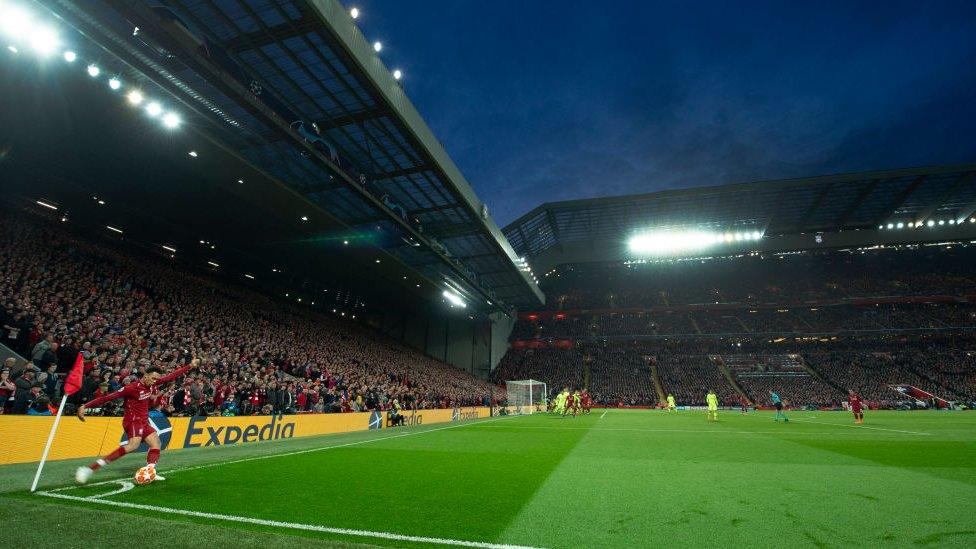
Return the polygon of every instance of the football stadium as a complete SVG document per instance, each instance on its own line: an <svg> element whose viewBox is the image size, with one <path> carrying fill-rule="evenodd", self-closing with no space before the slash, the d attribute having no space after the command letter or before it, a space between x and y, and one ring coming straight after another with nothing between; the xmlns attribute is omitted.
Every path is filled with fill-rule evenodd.
<svg viewBox="0 0 976 549"><path fill-rule="evenodd" d="M394 3L345 4L335 0L0 0L0 412L0 524L11 547L525 547L976 547L976 233L976 144L963 106L956 112L969 131L952 138L969 157L850 170L761 177L622 186L600 167L603 182L512 196L460 157L498 145L483 137L498 120L481 118L481 126L433 124L430 110L454 108L424 98L424 117L407 95L445 98L400 64L418 44L385 44L373 21ZM495 203L516 203L517 215L492 215ZM447 18L473 6L447 2ZM528 119L545 114L509 104ZM532 162L562 162L546 152Z"/></svg>

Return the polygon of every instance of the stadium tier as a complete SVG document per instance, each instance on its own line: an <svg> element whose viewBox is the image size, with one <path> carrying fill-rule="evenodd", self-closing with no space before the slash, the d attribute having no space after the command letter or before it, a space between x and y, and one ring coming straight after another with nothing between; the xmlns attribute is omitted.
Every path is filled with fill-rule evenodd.
<svg viewBox="0 0 976 549"><path fill-rule="evenodd" d="M81 351L85 362L85 378L81 390L70 397L71 404L80 404L131 383L149 365L175 366L188 356L200 357L204 363L197 373L167 390L154 405L169 415L219 415L387 410L397 406L418 409L488 404L492 398L503 398L504 391L442 362L433 359L349 321L316 313L204 274L187 272L155 255L74 235L60 225L47 223L35 217L7 210L0 220L0 296L4 344L33 362L18 364L5 374L3 390L5 412L49 414L48 406L56 406L65 377Z"/></svg>

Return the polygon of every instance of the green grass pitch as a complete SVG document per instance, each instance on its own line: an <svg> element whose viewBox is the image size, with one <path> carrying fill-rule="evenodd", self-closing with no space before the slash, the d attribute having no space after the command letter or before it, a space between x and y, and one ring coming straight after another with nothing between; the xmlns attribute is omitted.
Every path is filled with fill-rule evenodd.
<svg viewBox="0 0 976 549"><path fill-rule="evenodd" d="M774 422L769 413L722 412L716 425L697 411L595 410L592 415L573 419L542 414L164 453L160 466L167 480L109 495L125 487L117 482L53 491L68 486L77 461L50 463L41 489L49 495L26 494L32 471L30 464L0 467L0 522L18 546L96 547L133 545L133 532L145 533L157 546L314 547L408 546L655 547L800 547L889 546L976 547L976 414L965 412L869 412L864 426L854 426L850 414L838 412L793 412L790 424ZM140 455L127 457L94 477L93 482L128 476L144 461Z"/></svg>

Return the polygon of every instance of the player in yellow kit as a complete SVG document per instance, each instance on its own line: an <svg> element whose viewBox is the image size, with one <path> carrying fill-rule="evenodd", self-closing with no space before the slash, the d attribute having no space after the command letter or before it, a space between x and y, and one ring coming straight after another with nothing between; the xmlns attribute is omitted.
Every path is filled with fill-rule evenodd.
<svg viewBox="0 0 976 549"><path fill-rule="evenodd" d="M718 403L718 399L716 395L712 389L706 394L707 412L707 417L708 421L717 421Z"/></svg>
<svg viewBox="0 0 976 549"><path fill-rule="evenodd" d="M667 404L667 409L668 413L676 411L676 404L674 396L672 394L668 394L666 398Z"/></svg>

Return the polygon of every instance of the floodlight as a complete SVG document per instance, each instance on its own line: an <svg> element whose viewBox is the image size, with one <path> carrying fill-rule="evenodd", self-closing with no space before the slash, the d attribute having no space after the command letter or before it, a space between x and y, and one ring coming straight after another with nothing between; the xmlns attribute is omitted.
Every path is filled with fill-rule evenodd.
<svg viewBox="0 0 976 549"><path fill-rule="evenodd" d="M143 101L144 97L142 93L137 90L133 90L127 94L127 98L130 104L135 105L139 105Z"/></svg>
<svg viewBox="0 0 976 549"><path fill-rule="evenodd" d="M9 51L15 54L19 52L19 50L13 45L8 45L7 48Z"/></svg>
<svg viewBox="0 0 976 549"><path fill-rule="evenodd" d="M466 305L462 298L456 294L447 290L443 290L442 294L452 306L461 307L465 309Z"/></svg>
<svg viewBox="0 0 976 549"><path fill-rule="evenodd" d="M951 219L947 222L951 225L955 224L955 220L953 219Z"/></svg>
<svg viewBox="0 0 976 549"><path fill-rule="evenodd" d="M350 16L354 19L358 19L360 12L358 8L354 7L350 9Z"/></svg>
<svg viewBox="0 0 976 549"><path fill-rule="evenodd" d="M402 73L399 69L395 69L393 73L393 76L395 80L400 80L402 77Z"/></svg>
<svg viewBox="0 0 976 549"><path fill-rule="evenodd" d="M896 228L900 229L904 228L904 223L900 222L896 224Z"/></svg>
<svg viewBox="0 0 976 549"><path fill-rule="evenodd" d="M30 26L31 15L20 6L10 6L0 6L0 24L4 33L12 38L20 38Z"/></svg>
<svg viewBox="0 0 976 549"><path fill-rule="evenodd" d="M181 122L180 118L177 114L173 113L168 113L163 116L162 121L164 126L168 128L173 129L179 126Z"/></svg>
<svg viewBox="0 0 976 549"><path fill-rule="evenodd" d="M109 86L113 91L118 90L121 86L121 81L117 78L113 77L108 82Z"/></svg>
<svg viewBox="0 0 976 549"><path fill-rule="evenodd" d="M638 254L661 255L667 255L689 251L702 250L720 242L723 235L702 231L657 231L638 234L631 238L628 244L631 251ZM741 232L736 234L726 233L724 237L726 242L730 242L734 239L742 240Z"/></svg>
<svg viewBox="0 0 976 549"><path fill-rule="evenodd" d="M30 37L30 43L33 49L42 56L47 56L53 53L61 42L56 32L50 27L43 26L38 28L33 31Z"/></svg>
<svg viewBox="0 0 976 549"><path fill-rule="evenodd" d="M888 223L886 227L889 230L894 228L894 225L892 223Z"/></svg>
<svg viewBox="0 0 976 549"><path fill-rule="evenodd" d="M752 234L754 240L759 240L763 237L762 236L761 232L757 231L754 231Z"/></svg>
<svg viewBox="0 0 976 549"><path fill-rule="evenodd" d="M87 72L90 76L94 78L98 76L99 76L100 72L101 72L99 67L96 65L92 64L87 67Z"/></svg>
<svg viewBox="0 0 976 549"><path fill-rule="evenodd" d="M945 221L943 220L939 220L937 224L941 226L945 224Z"/></svg>
<svg viewBox="0 0 976 549"><path fill-rule="evenodd" d="M383 46L381 42L378 41L373 43L373 48L375 52L379 52L381 51Z"/></svg>
<svg viewBox="0 0 976 549"><path fill-rule="evenodd" d="M929 228L930 227L934 226L935 222L932 220L928 220L926 224Z"/></svg>
<svg viewBox="0 0 976 549"><path fill-rule="evenodd" d="M73 63L77 58L77 56L75 52L71 51L66 51L63 55L65 61L69 63Z"/></svg>
<svg viewBox="0 0 976 549"><path fill-rule="evenodd" d="M159 103L154 101L148 104L146 108L146 111L149 116L154 117L159 116L162 112L162 108Z"/></svg>

